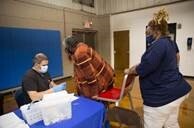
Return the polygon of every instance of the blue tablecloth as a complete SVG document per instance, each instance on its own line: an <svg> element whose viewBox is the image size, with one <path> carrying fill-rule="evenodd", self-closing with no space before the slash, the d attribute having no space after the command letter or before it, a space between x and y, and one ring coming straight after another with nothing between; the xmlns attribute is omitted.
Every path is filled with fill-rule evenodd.
<svg viewBox="0 0 194 128"><path fill-rule="evenodd" d="M72 118L67 120L64 120L54 124L47 126L44 125L43 121L41 121L37 123L30 126L30 128L102 128L103 124L103 120L105 111L104 105L102 103L98 102L88 99L81 97L80 98L72 102ZM23 119L20 110L15 111L15 112L17 116Z"/></svg>

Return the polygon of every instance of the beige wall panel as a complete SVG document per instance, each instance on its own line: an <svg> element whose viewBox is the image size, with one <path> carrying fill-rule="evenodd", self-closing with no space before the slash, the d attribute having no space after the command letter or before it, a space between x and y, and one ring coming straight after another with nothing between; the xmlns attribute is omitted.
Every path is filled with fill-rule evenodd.
<svg viewBox="0 0 194 128"><path fill-rule="evenodd" d="M61 21L61 23L64 19L63 18L63 13L62 9L56 9L48 7L43 6L33 5L26 3L22 3L17 1L9 0L2 0L2 1L0 5L0 15L16 17L23 17L31 19L47 20L50 21Z"/></svg>

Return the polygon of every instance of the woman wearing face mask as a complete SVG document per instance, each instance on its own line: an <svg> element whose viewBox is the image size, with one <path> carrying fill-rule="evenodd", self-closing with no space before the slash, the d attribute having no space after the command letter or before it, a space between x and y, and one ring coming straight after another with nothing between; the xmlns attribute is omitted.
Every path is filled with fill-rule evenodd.
<svg viewBox="0 0 194 128"><path fill-rule="evenodd" d="M34 101L42 99L43 95L46 94L60 91L64 89L65 89L65 83L63 84L57 85L52 81L50 76L48 72L48 59L46 55L42 53L39 53L35 55L33 61L33 65L32 69L28 70L26 74L24 76L22 82L22 88L25 96L28 103L32 101Z"/></svg>
<svg viewBox="0 0 194 128"><path fill-rule="evenodd" d="M140 86L144 107L143 105L144 115L144 128L179 128L178 119L179 108L181 104L187 96L191 89L191 87L184 79L182 75L179 71L177 67L176 48L175 43L170 40L168 36L168 25L167 21L168 15L165 10L161 10L155 14L153 19L147 24L153 32L153 36L155 40L153 41L151 46L146 50L141 59L140 64L136 65L125 71L126 73L130 74L139 75Z"/></svg>

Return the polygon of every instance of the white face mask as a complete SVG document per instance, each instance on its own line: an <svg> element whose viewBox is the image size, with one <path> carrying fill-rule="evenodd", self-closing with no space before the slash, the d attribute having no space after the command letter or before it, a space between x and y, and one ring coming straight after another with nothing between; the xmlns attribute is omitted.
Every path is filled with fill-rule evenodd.
<svg viewBox="0 0 194 128"><path fill-rule="evenodd" d="M40 72L42 73L46 73L48 70L48 65L43 65L45 66L41 66Z"/></svg>

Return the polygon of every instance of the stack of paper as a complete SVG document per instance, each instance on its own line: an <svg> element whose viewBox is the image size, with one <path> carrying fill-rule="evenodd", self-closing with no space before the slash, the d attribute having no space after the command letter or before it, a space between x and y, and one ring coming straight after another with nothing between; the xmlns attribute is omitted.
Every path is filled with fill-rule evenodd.
<svg viewBox="0 0 194 128"><path fill-rule="evenodd" d="M72 94L68 94L65 90L60 92L55 93L47 94L44 95L42 100L39 105L42 115L43 121L45 125L49 125L60 121L62 120L69 119L72 117L72 107L71 103L72 101L78 99Z"/></svg>
<svg viewBox="0 0 194 128"><path fill-rule="evenodd" d="M25 122L15 115L15 113L11 112L12 113L5 114L1 116L0 117L0 128L29 128L29 127Z"/></svg>

